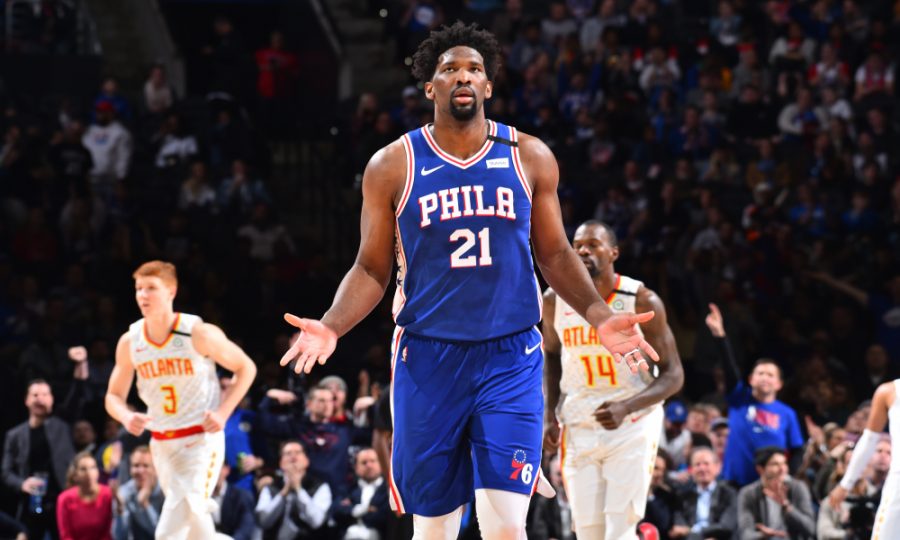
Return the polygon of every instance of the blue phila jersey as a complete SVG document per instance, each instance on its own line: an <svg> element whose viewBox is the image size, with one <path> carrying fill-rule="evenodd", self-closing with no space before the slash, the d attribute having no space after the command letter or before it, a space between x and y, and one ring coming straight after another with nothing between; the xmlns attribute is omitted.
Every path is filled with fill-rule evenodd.
<svg viewBox="0 0 900 540"><path fill-rule="evenodd" d="M523 173L515 128L488 121L490 135L480 150L468 159L460 160L439 148L427 126L404 135L402 139L407 161L406 184L396 211L396 255L399 266L393 312L397 325L416 335L453 341L482 341L515 333L537 324L541 316L541 295L533 265L530 246L531 189Z"/></svg>

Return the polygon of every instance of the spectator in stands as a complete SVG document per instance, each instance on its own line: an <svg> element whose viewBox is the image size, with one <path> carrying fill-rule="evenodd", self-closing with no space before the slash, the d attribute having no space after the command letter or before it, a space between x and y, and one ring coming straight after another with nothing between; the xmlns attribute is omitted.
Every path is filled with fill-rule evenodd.
<svg viewBox="0 0 900 540"><path fill-rule="evenodd" d="M235 30L232 22L228 17L220 15L213 20L213 35L210 43L202 49L202 53L207 61L208 79L208 92L223 92L234 97L243 97L243 90L245 86L241 80L245 67L246 57L246 50L242 40Z"/></svg>
<svg viewBox="0 0 900 540"><path fill-rule="evenodd" d="M788 474L787 459L783 450L777 447L769 446L757 449L754 458L759 480L743 487L738 494L738 530L743 538L759 538L784 537L800 540L815 538L815 513L807 486L802 482L791 479Z"/></svg>
<svg viewBox="0 0 900 540"><path fill-rule="evenodd" d="M216 213L218 209L216 203L216 194L209 183L206 163L200 159L196 159L191 163L189 176L181 185L178 198L178 209L190 213L198 213L207 215Z"/></svg>
<svg viewBox="0 0 900 540"><path fill-rule="evenodd" d="M114 105L109 101L98 101L95 106L95 122L86 131L81 141L91 154L93 165L90 175L91 186L95 194L105 201L111 197L114 183L127 177L131 163L132 151L133 146L131 134L116 118Z"/></svg>
<svg viewBox="0 0 900 540"><path fill-rule="evenodd" d="M507 63L507 67L514 72L518 74L523 74L526 68L541 54L547 54L552 58L556 56L554 48L542 39L540 23L533 20L526 23L522 30L521 34L513 44L509 52Z"/></svg>
<svg viewBox="0 0 900 540"><path fill-rule="evenodd" d="M854 77L855 83L854 101L861 102L865 100L869 103L883 103L883 99L893 95L894 81L894 75L893 68L885 63L883 56L878 52L871 52L865 63L857 69Z"/></svg>
<svg viewBox="0 0 900 540"><path fill-rule="evenodd" d="M727 418L717 418L711 422L711 428L709 433L712 444L712 448L718 458L720 465L719 471L721 474L721 464L724 459L729 433L729 423Z"/></svg>
<svg viewBox="0 0 900 540"><path fill-rule="evenodd" d="M130 479L119 488L116 494L116 509L113 528L113 540L153 540L164 501L164 496L158 482L149 447L139 446L130 452Z"/></svg>
<svg viewBox="0 0 900 540"><path fill-rule="evenodd" d="M578 31L578 25L574 19L570 16L565 2L561 1L552 1L549 6L549 16L545 18L541 21L541 31L543 40L548 43L558 48L560 48L567 37L576 35Z"/></svg>
<svg viewBox="0 0 900 540"><path fill-rule="evenodd" d="M108 486L99 484L99 471L96 460L91 454L83 452L76 455L71 464L67 474L69 487L59 495L56 506L60 540L112 540L112 492Z"/></svg>
<svg viewBox="0 0 900 540"><path fill-rule="evenodd" d="M295 246L285 226L277 221L273 215L270 207L264 203L257 203L254 207L250 222L238 229L237 234L239 238L246 238L250 243L250 256L255 260L267 262L274 260L276 248L279 244L290 253L295 253Z"/></svg>
<svg viewBox="0 0 900 540"><path fill-rule="evenodd" d="M43 379L32 380L27 386L25 404L28 411L28 420L12 428L6 433L2 463L2 479L7 488L19 494L17 516L28 528L30 537L41 539L46 532L57 539L56 512L56 498L67 485L67 471L75 454L71 437L70 421L80 414L83 384L87 376L86 355L75 354L73 360L81 366L76 366L75 377L66 398L59 408L60 418L53 416L54 397L50 385Z"/></svg>
<svg viewBox="0 0 900 540"><path fill-rule="evenodd" d="M331 514L341 531L340 536L345 540L377 540L386 536L387 517L390 512L388 496L388 487L383 477L376 453L372 448L365 447L356 452L354 470L357 484L351 488L347 497L337 501L332 505Z"/></svg>
<svg viewBox="0 0 900 540"><path fill-rule="evenodd" d="M617 12L616 4L615 0L601 0L597 5L597 14L593 17L587 19L582 23L579 36L581 49L586 53L593 53L598 52L598 46L601 44L603 35L606 29L610 27L617 27L621 28L625 26L627 19L623 14Z"/></svg>
<svg viewBox="0 0 900 540"><path fill-rule="evenodd" d="M57 176L58 190L59 195L55 197L55 207L60 207L65 199L74 196L87 196L87 183L88 175L94 166L92 156L83 143L84 127L81 122L74 121L67 124L63 130L62 140L50 148L49 155L50 162Z"/></svg>
<svg viewBox="0 0 900 540"><path fill-rule="evenodd" d="M551 459L548 465L548 479L558 495L553 498L536 497L532 499L532 510L530 514L530 518L526 532L529 540L542 540L552 538L559 540L575 540L572 524L571 508L563 485L560 467L560 454L555 454Z"/></svg>
<svg viewBox="0 0 900 540"><path fill-rule="evenodd" d="M683 402L676 400L672 400L665 407L664 436L660 442L660 447L665 449L671 462L670 470L679 470L687 461L687 455L690 451L691 433L684 427L688 417L688 412Z"/></svg>
<svg viewBox="0 0 900 540"><path fill-rule="evenodd" d="M674 517L674 524L668 534L670 538L686 538L690 540L704 540L710 538L721 540L731 539L737 527L737 494L733 488L726 483L716 481L722 467L716 452L707 446L693 448L689 459L691 482L677 494L679 504Z"/></svg>
<svg viewBox="0 0 900 540"><path fill-rule="evenodd" d="M261 488L255 511L259 523L263 531L264 540L278 540L286 538L323 538L323 531L332 502L332 492L327 483L306 472L311 463L299 440L287 440L281 444L280 455L280 475L275 479L268 477Z"/></svg>
<svg viewBox="0 0 900 540"><path fill-rule="evenodd" d="M95 116L101 103L108 103L112 105L115 113L115 117L119 119L123 122L128 123L132 120L132 112L131 107L127 100L121 93L118 83L115 78L110 77L103 81L100 92L94 101Z"/></svg>
<svg viewBox="0 0 900 540"><path fill-rule="evenodd" d="M93 453L96 449L96 433L91 423L86 420L77 420L72 427L72 438L74 450L79 453L84 452Z"/></svg>
<svg viewBox="0 0 900 540"><path fill-rule="evenodd" d="M253 540L257 531L254 512L255 504L253 496L248 490L228 484L227 479L231 472L230 466L226 461L223 465L211 498L217 506L213 516L217 532L226 535L234 540Z"/></svg>
<svg viewBox="0 0 900 540"><path fill-rule="evenodd" d="M255 57L258 75L256 88L259 101L261 121L264 129L270 140L284 140L291 134L297 120L293 105L297 91L296 85L300 74L299 60L296 54L285 49L285 35L279 31L272 31L269 37L269 47L256 50Z"/></svg>
<svg viewBox="0 0 900 540"><path fill-rule="evenodd" d="M859 526L867 523L852 523L850 515L854 506L865 508L864 503L854 503L843 500L839 509L835 509L827 499L827 494L839 483L845 472L853 451L853 446L841 445L838 449L840 453L836 458L836 466L831 473L827 483L825 492L826 496L821 499L817 524L817 540L843 540L856 531L852 531L854 525ZM875 470L870 466L866 471L865 476L859 479L854 487L850 492L848 496L863 499L878 499L880 486L874 482ZM881 441L875 453L883 453L884 448ZM874 515L870 515L871 521L874 522ZM858 531L862 536L865 531ZM879 458L873 456L873 461Z"/></svg>
<svg viewBox="0 0 900 540"><path fill-rule="evenodd" d="M815 49L815 42L804 34L802 27L799 22L791 21L788 25L787 35L777 38L769 51L769 63L778 71L803 72L807 66L813 64Z"/></svg>
<svg viewBox="0 0 900 540"><path fill-rule="evenodd" d="M165 67L161 64L157 64L152 66L147 80L143 86L144 107L149 114L155 116L161 115L169 110L173 105L175 101L175 91L169 83L167 73Z"/></svg>
<svg viewBox="0 0 900 540"><path fill-rule="evenodd" d="M793 409L776 399L776 395L783 385L780 367L771 359L764 358L757 360L749 379L749 384L743 381L726 334L721 314L716 304L710 304L710 313L705 322L716 340L728 381L729 393L729 432L724 463L723 478L740 486L745 486L754 480L755 453L759 449L773 446L790 449L794 470L798 467L802 458L803 441L797 416Z"/></svg>
<svg viewBox="0 0 900 540"><path fill-rule="evenodd" d="M271 205L272 200L263 180L254 175L253 171L244 160L237 159L232 162L231 169L231 174L223 179L219 186L218 191L217 203L224 213L229 216L237 223L241 223L250 218L253 210L257 204L264 204Z"/></svg>
<svg viewBox="0 0 900 540"><path fill-rule="evenodd" d="M166 118L151 141L157 148L155 162L156 168L163 169L182 166L198 153L199 149L197 139L188 129L183 118L178 113L171 113Z"/></svg>
<svg viewBox="0 0 900 540"><path fill-rule="evenodd" d="M670 465L671 461L667 453L661 448L655 461L651 480L651 484L643 523L649 523L655 526L662 534L667 535L674 525L675 513L678 509L677 490L667 478L667 473L672 469Z"/></svg>

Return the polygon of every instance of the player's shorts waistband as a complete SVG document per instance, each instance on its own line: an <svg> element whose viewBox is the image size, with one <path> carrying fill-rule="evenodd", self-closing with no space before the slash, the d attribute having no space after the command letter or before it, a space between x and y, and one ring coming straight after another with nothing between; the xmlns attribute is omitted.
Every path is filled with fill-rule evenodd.
<svg viewBox="0 0 900 540"><path fill-rule="evenodd" d="M480 340L457 340L424 335L415 333L404 329L404 336L408 336L416 339L454 345L471 346L484 344L518 336L524 333L536 330L536 326L531 326L512 333L484 339Z"/></svg>
<svg viewBox="0 0 900 540"><path fill-rule="evenodd" d="M156 440L169 440L181 438L205 432L202 425L195 425L189 427L178 429L159 432L155 431L151 432L151 437Z"/></svg>

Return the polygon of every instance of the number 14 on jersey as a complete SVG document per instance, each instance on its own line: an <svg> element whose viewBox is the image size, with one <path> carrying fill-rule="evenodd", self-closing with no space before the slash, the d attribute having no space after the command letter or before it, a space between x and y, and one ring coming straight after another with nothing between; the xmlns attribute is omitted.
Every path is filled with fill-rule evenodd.
<svg viewBox="0 0 900 540"><path fill-rule="evenodd" d="M586 371L586 385L589 387L596 387L598 378L604 378L608 379L608 385L613 387L617 386L617 378L614 363L614 358L610 355L606 354L595 356L582 355L580 359ZM596 376L595 372L596 367Z"/></svg>

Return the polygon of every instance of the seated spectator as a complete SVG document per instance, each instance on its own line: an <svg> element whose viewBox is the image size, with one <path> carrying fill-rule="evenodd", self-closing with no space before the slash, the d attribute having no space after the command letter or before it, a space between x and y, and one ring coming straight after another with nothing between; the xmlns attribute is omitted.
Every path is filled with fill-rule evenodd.
<svg viewBox="0 0 900 540"><path fill-rule="evenodd" d="M384 480L375 450L371 448L364 448L356 452L354 470L356 477L356 485L351 489L348 497L334 503L331 510L333 518L343 532L341 536L345 540L378 540L385 537L388 515L391 511L388 498L388 486Z"/></svg>
<svg viewBox="0 0 900 540"><path fill-rule="evenodd" d="M667 57L665 50L659 46L650 51L649 56L649 61L642 71L640 77L640 86L650 101L655 101L655 97L662 89L675 89L681 78L681 71L675 58Z"/></svg>
<svg viewBox="0 0 900 540"><path fill-rule="evenodd" d="M783 108L778 117L778 127L787 140L809 139L827 126L828 117L826 111L813 103L812 94L808 88L798 88L796 100Z"/></svg>
<svg viewBox="0 0 900 540"><path fill-rule="evenodd" d="M83 452L75 456L67 474L69 487L58 496L56 509L60 540L112 540L111 532L112 524L112 493L109 487L99 484L99 470L95 458L88 453Z"/></svg>
<svg viewBox="0 0 900 540"><path fill-rule="evenodd" d="M841 96L837 88L831 85L822 87L822 107L827 114L829 118L839 118L848 122L852 121L853 117L853 111L848 101Z"/></svg>
<svg viewBox="0 0 900 540"><path fill-rule="evenodd" d="M893 67L887 65L881 54L877 52L872 52L864 63L856 70L854 78L855 84L854 100L858 102L867 99L882 97L884 98L893 95L894 81Z"/></svg>
<svg viewBox="0 0 900 540"><path fill-rule="evenodd" d="M849 86L850 80L849 69L846 63L840 60L833 45L829 43L822 44L820 55L820 61L810 67L807 74L807 80L810 85L821 89L828 87L834 88L841 93Z"/></svg>
<svg viewBox="0 0 900 540"><path fill-rule="evenodd" d="M227 463L223 463L221 471L212 495L212 499L217 505L213 515L217 532L228 536L235 540L252 540L255 536L257 529L254 513L255 506L253 496L250 492L242 488L228 484L227 479L232 469Z"/></svg>
<svg viewBox="0 0 900 540"><path fill-rule="evenodd" d="M127 123L132 120L132 112L131 107L127 100L121 93L118 83L115 78L109 77L103 81L100 92L94 102L95 112L100 104L105 102L110 103L113 107L116 117Z"/></svg>
<svg viewBox="0 0 900 540"><path fill-rule="evenodd" d="M164 495L158 482L149 447L145 446L138 446L130 453L130 479L121 486L116 494L117 506L113 529L113 540L153 540L164 501Z"/></svg>
<svg viewBox="0 0 900 540"><path fill-rule="evenodd" d="M727 418L716 418L711 424L710 435L710 439L712 443L712 448L718 457L720 465L719 469L719 473L721 473L721 464L724 458L729 431L729 423Z"/></svg>
<svg viewBox="0 0 900 540"><path fill-rule="evenodd" d="M322 529L326 522L332 502L332 492L327 483L307 473L310 462L301 443L296 440L288 440L282 443L280 451L280 470L277 479L267 478L260 492L259 498L255 509L258 521L263 531L263 540L279 540L289 538L318 538L324 536Z"/></svg>
<svg viewBox="0 0 900 540"><path fill-rule="evenodd" d="M721 469L721 464L718 456L714 450L708 447L697 447L691 453L689 462L691 478L691 483L678 493L679 506L675 512L673 528L669 531L669 538L686 538L690 540L702 540L713 538L720 540L729 540L737 528L737 492L725 482L716 482Z"/></svg>
<svg viewBox="0 0 900 540"><path fill-rule="evenodd" d="M759 480L742 488L738 495L738 528L743 538L757 538L786 537L794 540L815 539L815 515L809 490L803 482L792 480L788 474L787 457L780 447L768 446L757 449L754 459Z"/></svg>
<svg viewBox="0 0 900 540"><path fill-rule="evenodd" d="M542 540L552 538L559 540L574 540L571 509L564 487L560 467L560 457L557 453L550 461L548 479L558 495L553 498L535 497L531 499L533 508L526 532L529 540Z"/></svg>
<svg viewBox="0 0 900 540"><path fill-rule="evenodd" d="M549 6L549 17L545 18L541 21L541 30L544 41L556 47L560 47L565 39L571 35L575 35L578 31L578 26L575 20L570 17L565 1L552 1Z"/></svg>
<svg viewBox="0 0 900 540"><path fill-rule="evenodd" d="M718 42L720 46L728 48L736 46L740 38L740 32L742 19L741 15L736 13L733 5L730 0L720 0L718 4L718 16L710 19L709 28L709 32Z"/></svg>
<svg viewBox="0 0 900 540"><path fill-rule="evenodd" d="M74 448L76 452L88 452L93 454L97 448L96 441L96 433L92 424L86 420L77 420L72 427L72 440Z"/></svg>
<svg viewBox="0 0 900 540"><path fill-rule="evenodd" d="M155 160L156 168L164 169L181 165L197 154L199 149L196 138L187 130L183 118L178 114L173 113L168 115L151 141L158 147Z"/></svg>
<svg viewBox="0 0 900 540"><path fill-rule="evenodd" d="M160 64L156 64L151 68L150 73L143 89L144 105L145 109L152 115L161 115L171 108L175 100L175 94L174 90L167 80L167 74L164 66Z"/></svg>
<svg viewBox="0 0 900 540"><path fill-rule="evenodd" d="M201 211L207 213L214 213L216 209L216 193L208 183L207 168L204 161L197 159L191 165L189 177L182 184L179 192L178 203L178 209L191 212Z"/></svg>
<svg viewBox="0 0 900 540"><path fill-rule="evenodd" d="M254 206L250 222L238 229L237 234L239 238L245 238L250 241L250 257L255 260L267 262L275 259L276 247L279 243L290 253L294 253L296 250L292 239L286 227L275 219L272 209L266 204L258 203Z"/></svg>
<svg viewBox="0 0 900 540"><path fill-rule="evenodd" d="M843 540L847 538L852 526L850 514L855 504L846 500L842 501L839 509L834 508L827 498L821 498L817 523L817 540ZM840 446L842 451L838 458L825 490L826 496L839 482L846 470L853 452L852 446ZM879 487L872 482L872 476L873 468L868 468L865 477L858 480L848 496L861 499L878 497Z"/></svg>
<svg viewBox="0 0 900 540"><path fill-rule="evenodd" d="M815 43L812 39L806 37L800 24L795 21L791 21L788 26L787 35L777 38L770 49L769 62L777 71L790 71L801 72L814 61Z"/></svg>
<svg viewBox="0 0 900 540"><path fill-rule="evenodd" d="M601 43L602 38L605 31L608 27L624 27L628 19L622 13L617 13L615 0L602 0L597 5L597 15L586 19L581 26L579 38L582 51L592 53L596 51Z"/></svg>
<svg viewBox="0 0 900 540"><path fill-rule="evenodd" d="M671 470L671 459L664 449L660 449L656 458L651 479L650 491L645 512L645 516L641 523L649 523L653 525L664 534L671 530L674 523L675 513L678 509L677 490L667 478L668 471Z"/></svg>

